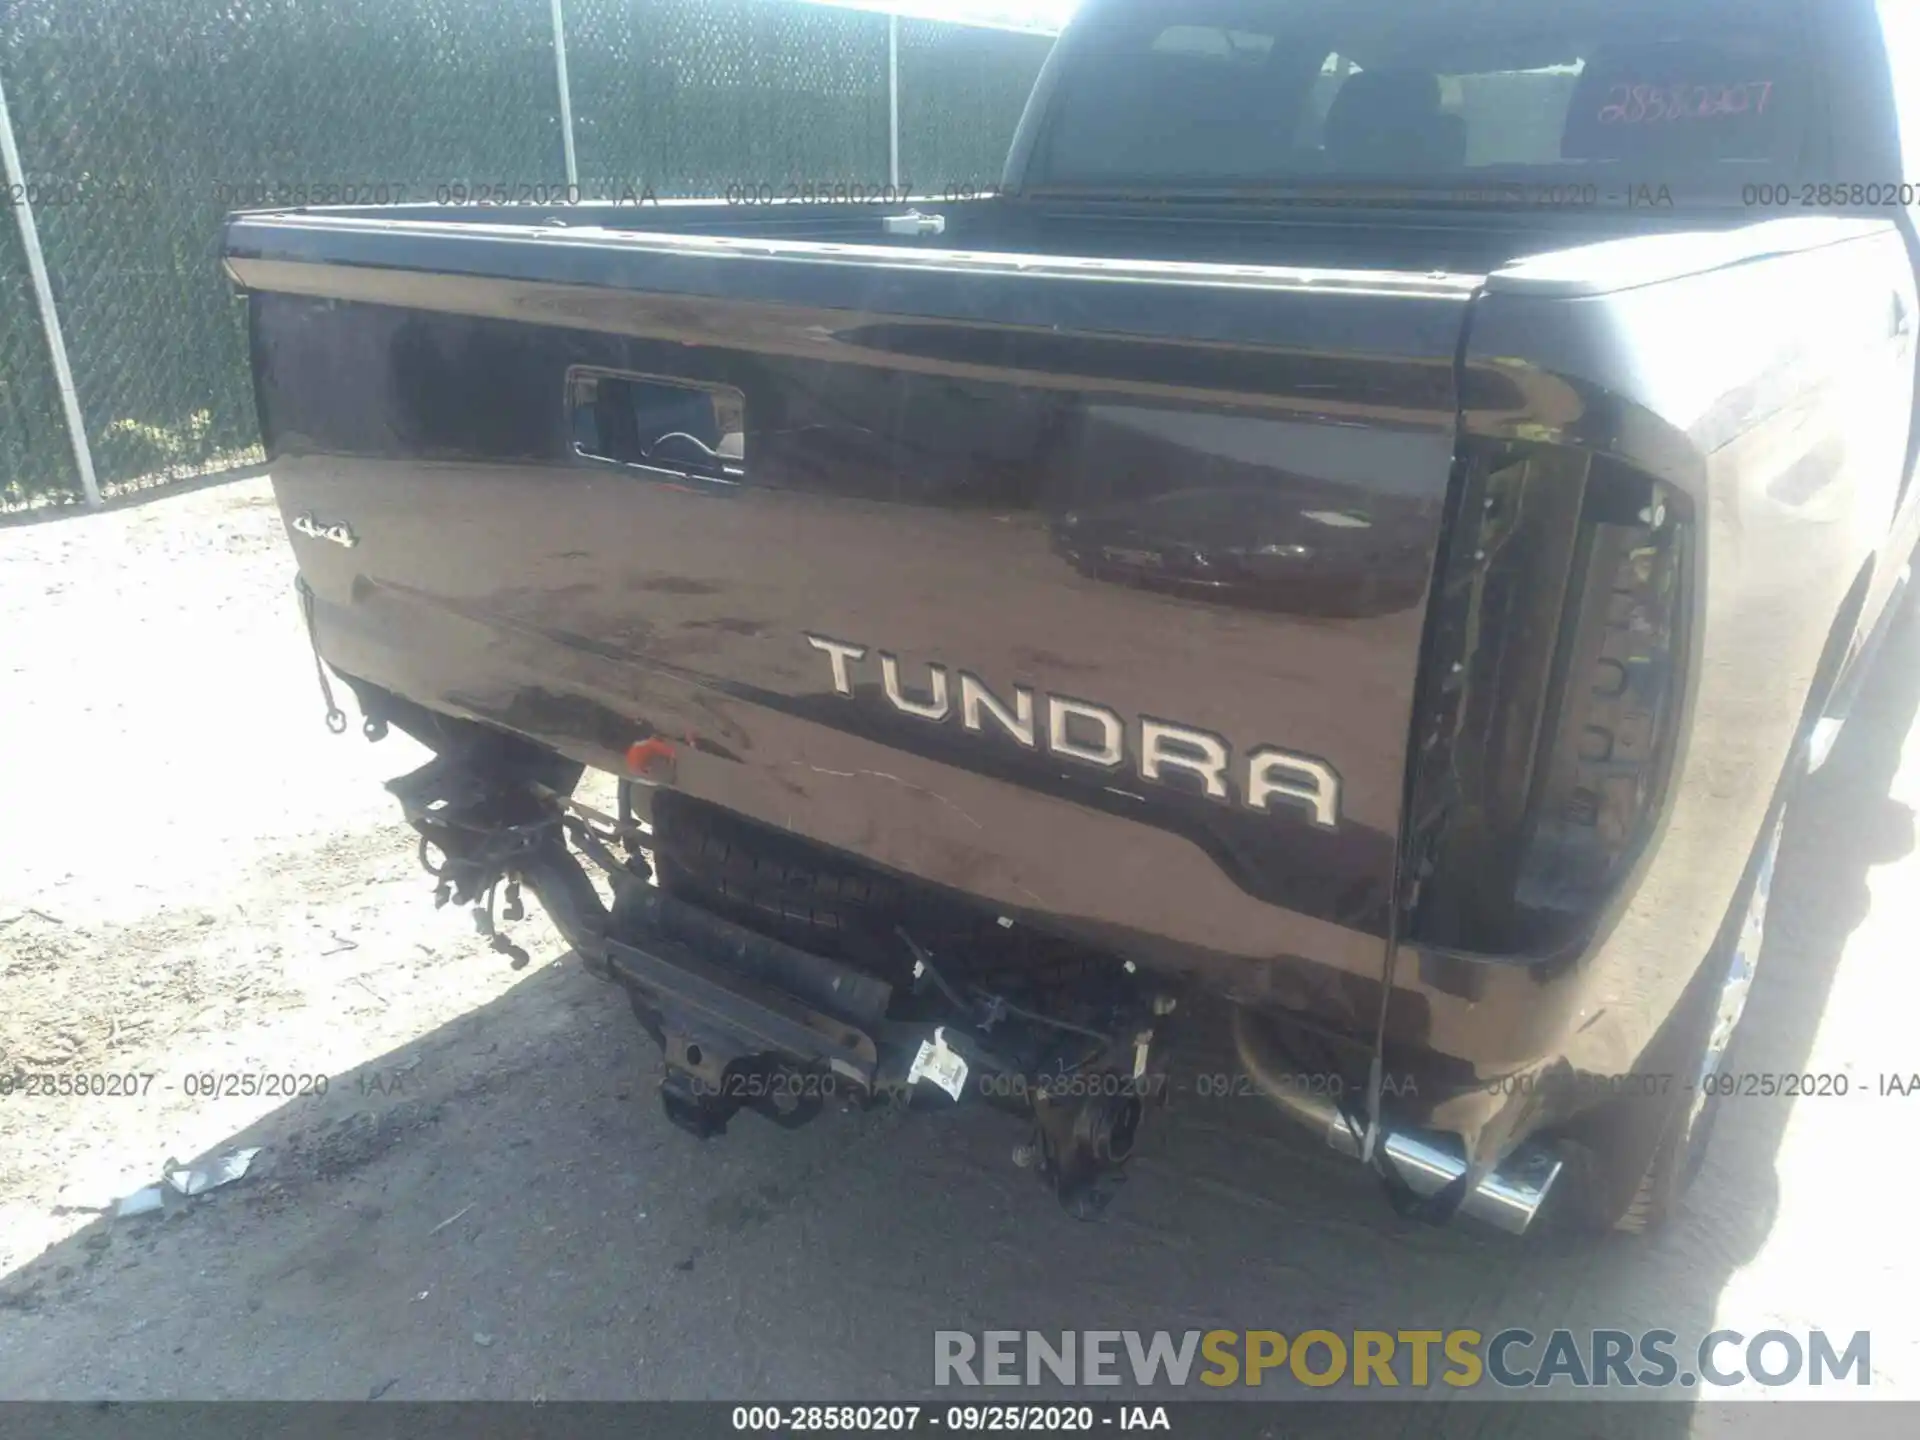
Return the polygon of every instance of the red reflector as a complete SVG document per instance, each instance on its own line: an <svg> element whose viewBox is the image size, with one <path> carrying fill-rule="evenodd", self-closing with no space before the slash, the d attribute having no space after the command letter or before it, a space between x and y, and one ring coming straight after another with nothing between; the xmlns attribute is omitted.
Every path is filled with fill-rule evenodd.
<svg viewBox="0 0 1920 1440"><path fill-rule="evenodd" d="M671 761L676 753L671 742L657 736L631 745L627 753L627 765L633 773L645 773L664 761Z"/></svg>

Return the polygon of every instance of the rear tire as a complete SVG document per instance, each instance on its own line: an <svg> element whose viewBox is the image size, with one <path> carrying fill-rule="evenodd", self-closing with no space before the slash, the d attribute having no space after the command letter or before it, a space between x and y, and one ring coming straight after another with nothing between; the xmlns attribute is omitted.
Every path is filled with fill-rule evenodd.
<svg viewBox="0 0 1920 1440"><path fill-rule="evenodd" d="M1667 1033L1655 1043L1642 1067L1647 1074L1672 1074L1672 1083L1655 1123L1649 1153L1645 1101L1619 1100L1602 1112L1573 1157L1578 1228L1592 1232L1650 1233L1674 1218L1703 1163L1723 1097L1713 1082L1722 1069L1744 1011L1763 948L1766 916L1784 823L1784 797L1769 819L1720 940L1676 1011ZM1638 1164L1637 1184L1627 1179Z"/></svg>
<svg viewBox="0 0 1920 1440"><path fill-rule="evenodd" d="M1777 813L1763 839L1746 896L1746 907L1712 1005L1706 1008L1703 1040L1695 1048L1698 1066L1684 1072L1694 1080L1689 1094L1677 1109L1630 1205L1615 1227L1629 1233L1645 1233L1670 1220L1702 1165L1724 1095L1712 1082L1720 1073L1744 1011L1764 945L1765 924L1784 823L1784 813Z"/></svg>

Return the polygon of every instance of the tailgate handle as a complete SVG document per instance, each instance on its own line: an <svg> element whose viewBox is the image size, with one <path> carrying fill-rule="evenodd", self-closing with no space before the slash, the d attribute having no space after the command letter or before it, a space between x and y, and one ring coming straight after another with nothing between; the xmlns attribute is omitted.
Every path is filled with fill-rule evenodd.
<svg viewBox="0 0 1920 1440"><path fill-rule="evenodd" d="M585 368L569 372L569 423L575 455L667 478L734 485L745 480L744 395L734 386Z"/></svg>

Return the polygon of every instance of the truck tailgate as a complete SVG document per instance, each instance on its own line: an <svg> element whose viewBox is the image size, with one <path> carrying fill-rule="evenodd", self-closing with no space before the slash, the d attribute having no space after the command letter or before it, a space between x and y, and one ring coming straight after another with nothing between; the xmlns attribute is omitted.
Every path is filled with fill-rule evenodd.
<svg viewBox="0 0 1920 1440"><path fill-rule="evenodd" d="M261 419L277 493L314 600L318 646L338 670L431 707L509 728L592 765L625 773L634 746L675 789L1169 969L1202 972L1230 994L1371 1020L1383 962L1423 618L1455 448L1457 348L1476 277L1102 261L332 216L241 216L229 228L229 266L248 290Z"/></svg>

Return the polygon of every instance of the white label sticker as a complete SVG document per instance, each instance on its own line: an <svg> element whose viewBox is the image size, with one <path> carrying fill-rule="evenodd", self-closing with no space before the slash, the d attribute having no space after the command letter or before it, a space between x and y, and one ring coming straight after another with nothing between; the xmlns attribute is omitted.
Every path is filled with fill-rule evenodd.
<svg viewBox="0 0 1920 1440"><path fill-rule="evenodd" d="M908 1081L911 1085L924 1078L931 1081L956 1101L961 1099L969 1069L964 1059L945 1043L943 1028L937 1028L933 1039L922 1043L910 1067Z"/></svg>

